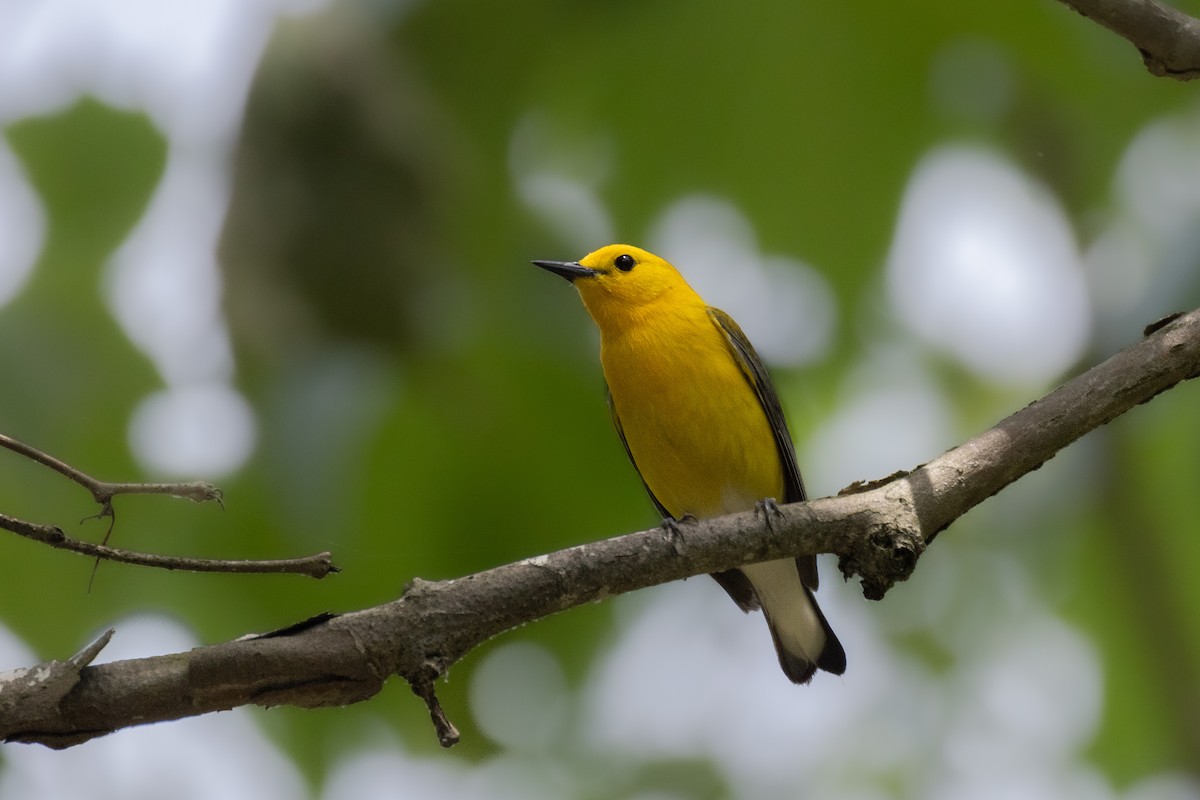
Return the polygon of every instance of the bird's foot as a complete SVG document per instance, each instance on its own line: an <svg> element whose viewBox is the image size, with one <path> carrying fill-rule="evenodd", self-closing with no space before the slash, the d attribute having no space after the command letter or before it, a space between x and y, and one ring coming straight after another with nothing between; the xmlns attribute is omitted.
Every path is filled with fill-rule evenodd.
<svg viewBox="0 0 1200 800"><path fill-rule="evenodd" d="M767 497L760 500L755 504L755 511L762 516L764 523L769 531L775 533L773 518L782 518L783 514L774 498Z"/></svg>
<svg viewBox="0 0 1200 800"><path fill-rule="evenodd" d="M685 543L683 537L682 524L695 524L697 520L693 515L687 514L677 520L671 517L664 517L661 523L664 537L671 545L677 555L682 555L685 549Z"/></svg>

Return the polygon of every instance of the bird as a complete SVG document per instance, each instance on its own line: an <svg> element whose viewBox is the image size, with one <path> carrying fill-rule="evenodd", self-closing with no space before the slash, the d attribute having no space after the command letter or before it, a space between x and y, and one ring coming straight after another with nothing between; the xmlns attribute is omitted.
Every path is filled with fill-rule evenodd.
<svg viewBox="0 0 1200 800"><path fill-rule="evenodd" d="M615 244L601 247L575 262L535 260L531 263L572 282L600 333L600 355L612 420L628 456L668 531L680 531L680 523L758 508L769 522L777 500L788 504L807 498L781 404L764 364L737 323L723 311L709 306L668 261L632 245ZM744 612L762 609L784 674L795 684L807 684L818 669L840 676L846 669L846 653L814 598L818 577L815 555L746 565L712 575Z"/></svg>

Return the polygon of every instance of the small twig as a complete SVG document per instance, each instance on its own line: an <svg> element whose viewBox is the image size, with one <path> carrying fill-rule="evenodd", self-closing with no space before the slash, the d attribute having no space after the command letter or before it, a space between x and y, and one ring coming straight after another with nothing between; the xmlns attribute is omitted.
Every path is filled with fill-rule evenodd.
<svg viewBox="0 0 1200 800"><path fill-rule="evenodd" d="M339 570L332 562L331 554L327 552L299 558L271 560L227 560L194 558L141 553L78 540L68 536L59 527L33 523L0 513L0 528L55 548L109 561L172 570L231 573L274 574L286 573L321 578Z"/></svg>
<svg viewBox="0 0 1200 800"><path fill-rule="evenodd" d="M83 484L91 490L98 501L102 503L119 494L165 494L198 502L214 501L223 507L223 495L219 488L207 482L197 481L174 483L149 483L105 482L88 478L91 484Z"/></svg>
<svg viewBox="0 0 1200 800"><path fill-rule="evenodd" d="M113 497L123 494L164 494L199 502L214 501L223 506L221 489L211 484L200 481L173 483L141 483L101 481L42 451L6 435L0 433L0 446L24 456L58 473L85 488L102 507L99 517L112 516L111 502Z"/></svg>
<svg viewBox="0 0 1200 800"><path fill-rule="evenodd" d="M426 703L438 740L442 747L448 748L458 743L461 734L445 714L436 695L434 687L434 681L438 676L438 669L430 663L420 677L411 682L411 690Z"/></svg>
<svg viewBox="0 0 1200 800"><path fill-rule="evenodd" d="M108 644L115 632L115 629L110 627L103 632L97 639L87 645L74 655L67 660L78 668L81 668L90 664Z"/></svg>

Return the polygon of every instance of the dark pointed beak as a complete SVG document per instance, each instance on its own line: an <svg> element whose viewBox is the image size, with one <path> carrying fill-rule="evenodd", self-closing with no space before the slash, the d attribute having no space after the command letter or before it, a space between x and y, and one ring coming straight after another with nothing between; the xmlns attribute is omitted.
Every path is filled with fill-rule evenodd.
<svg viewBox="0 0 1200 800"><path fill-rule="evenodd" d="M533 260L533 264L560 276L571 282L581 277L590 277L599 274L596 270L582 266L577 262L567 262L543 260Z"/></svg>

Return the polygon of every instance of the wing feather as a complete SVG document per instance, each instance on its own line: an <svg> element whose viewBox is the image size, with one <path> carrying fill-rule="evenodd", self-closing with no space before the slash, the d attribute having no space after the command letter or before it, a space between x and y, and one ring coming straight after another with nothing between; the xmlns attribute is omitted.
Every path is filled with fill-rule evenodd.
<svg viewBox="0 0 1200 800"><path fill-rule="evenodd" d="M765 366L743 331L729 315L719 309L708 307L708 315L724 336L730 352L756 394L768 420L775 442L780 462L783 468L785 492L781 502L788 503L806 500L807 496L798 465L794 447L781 404ZM815 556L797 558L797 567L803 582L810 590L818 589L818 575Z"/></svg>

